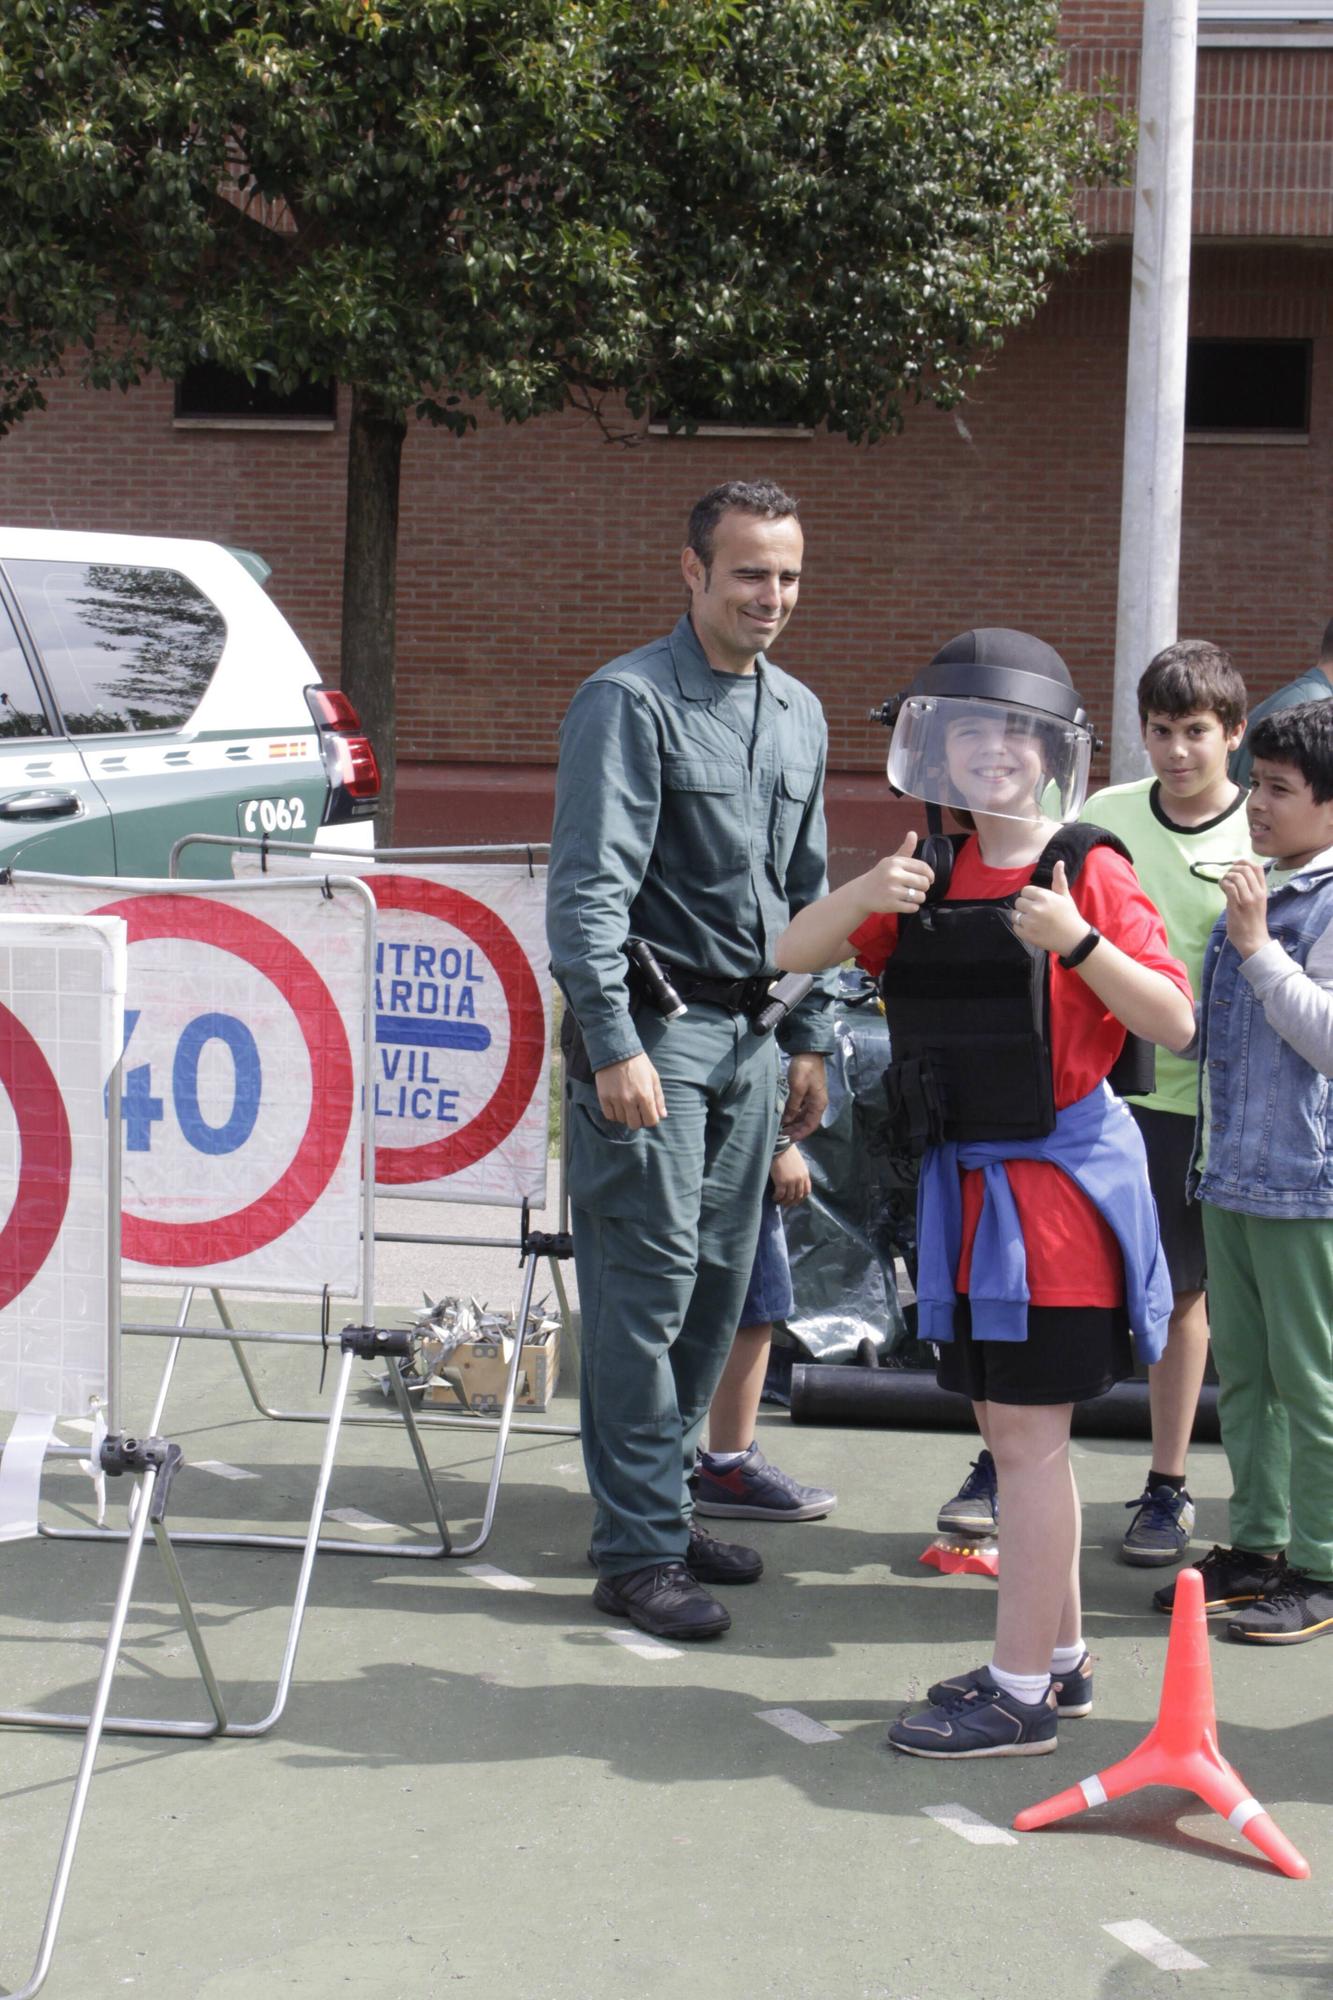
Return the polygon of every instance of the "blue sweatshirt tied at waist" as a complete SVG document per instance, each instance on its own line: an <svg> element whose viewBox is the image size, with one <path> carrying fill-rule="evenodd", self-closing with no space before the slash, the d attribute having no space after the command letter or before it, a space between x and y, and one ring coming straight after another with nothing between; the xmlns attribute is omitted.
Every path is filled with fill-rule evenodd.
<svg viewBox="0 0 1333 2000"><path fill-rule="evenodd" d="M1004 1162L1015 1159L1046 1160L1070 1176L1115 1234L1123 1256L1127 1313L1140 1360L1155 1363L1164 1351L1173 1295L1148 1178L1142 1137L1128 1109L1104 1083L1057 1113L1054 1130L1043 1137L1019 1141L946 1143L930 1149L923 1159L918 1191L918 1330L921 1338L940 1343L952 1340L956 1274L962 1245L962 1194L959 1169L981 1169L985 1178L983 1204L972 1248L969 1290L973 1338L1019 1342L1026 1339L1029 1295L1025 1243Z"/></svg>

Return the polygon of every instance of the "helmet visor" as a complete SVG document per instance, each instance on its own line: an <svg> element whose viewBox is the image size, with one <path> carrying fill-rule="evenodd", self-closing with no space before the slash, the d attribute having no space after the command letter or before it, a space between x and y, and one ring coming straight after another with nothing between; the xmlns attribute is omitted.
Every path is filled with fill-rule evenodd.
<svg viewBox="0 0 1333 2000"><path fill-rule="evenodd" d="M911 694L903 700L890 743L887 768L889 783L905 795L946 807L1019 820L1041 817L1064 821L1075 816L1086 794L1092 744L1089 728L1000 701Z"/></svg>

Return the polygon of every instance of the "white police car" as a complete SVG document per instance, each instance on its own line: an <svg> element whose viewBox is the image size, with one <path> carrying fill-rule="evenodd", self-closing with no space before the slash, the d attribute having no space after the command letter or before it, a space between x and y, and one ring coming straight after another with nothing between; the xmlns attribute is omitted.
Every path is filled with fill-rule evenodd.
<svg viewBox="0 0 1333 2000"><path fill-rule="evenodd" d="M165 876L173 842L186 833L202 832L370 847L380 780L374 754L346 697L321 686L317 668L259 581L267 568L253 556L197 540L0 527L0 865L75 874ZM185 875L230 874L230 856L224 847L187 848L180 871Z"/></svg>

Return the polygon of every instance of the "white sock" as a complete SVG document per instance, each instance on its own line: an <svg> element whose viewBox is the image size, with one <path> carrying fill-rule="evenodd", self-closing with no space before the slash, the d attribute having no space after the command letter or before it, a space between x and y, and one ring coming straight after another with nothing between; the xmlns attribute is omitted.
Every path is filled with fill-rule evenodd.
<svg viewBox="0 0 1333 2000"><path fill-rule="evenodd" d="M731 1468L748 1456L751 1446L741 1451L717 1452L707 1450L702 1452L701 1456L706 1465L715 1471L724 1471Z"/></svg>
<svg viewBox="0 0 1333 2000"><path fill-rule="evenodd" d="M1019 1701L1028 1705L1038 1705L1044 1700L1050 1685L1050 1676L1046 1673L1031 1675L1014 1674L998 1668L992 1660L989 1670L995 1683Z"/></svg>
<svg viewBox="0 0 1333 2000"><path fill-rule="evenodd" d="M1071 1673L1079 1666L1085 1651L1082 1636L1071 1646L1054 1648L1051 1657L1051 1672L1054 1677Z"/></svg>

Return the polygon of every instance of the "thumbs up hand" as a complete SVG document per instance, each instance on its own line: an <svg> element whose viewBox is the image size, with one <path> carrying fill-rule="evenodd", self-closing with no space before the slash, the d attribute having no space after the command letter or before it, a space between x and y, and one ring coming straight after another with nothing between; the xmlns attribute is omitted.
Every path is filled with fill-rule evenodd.
<svg viewBox="0 0 1333 2000"><path fill-rule="evenodd" d="M906 914L920 908L934 879L933 871L925 862L915 858L917 834L908 831L893 854L882 858L865 875L858 886L862 893L860 898L868 912Z"/></svg>
<svg viewBox="0 0 1333 2000"><path fill-rule="evenodd" d="M1061 955L1071 952L1088 931L1089 926L1070 893L1065 866L1062 860L1056 862L1050 889L1039 888L1030 883L1019 892L1014 908L1013 923L1016 934L1033 948Z"/></svg>

